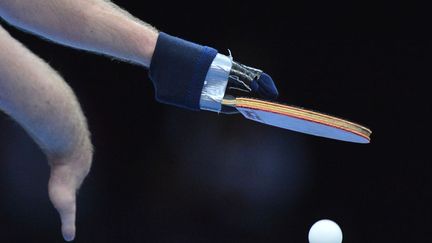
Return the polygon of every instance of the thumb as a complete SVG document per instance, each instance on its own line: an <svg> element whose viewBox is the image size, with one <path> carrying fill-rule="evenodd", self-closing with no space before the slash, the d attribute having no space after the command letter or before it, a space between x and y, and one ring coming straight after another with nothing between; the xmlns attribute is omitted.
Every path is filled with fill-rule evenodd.
<svg viewBox="0 0 432 243"><path fill-rule="evenodd" d="M60 216L62 225L62 232L63 238L67 241L72 241L75 237L75 229L76 207L76 196L77 184L76 179L71 173L70 168L66 165L54 165L51 169L51 174L48 187L49 195L50 199L54 206L57 210Z"/></svg>

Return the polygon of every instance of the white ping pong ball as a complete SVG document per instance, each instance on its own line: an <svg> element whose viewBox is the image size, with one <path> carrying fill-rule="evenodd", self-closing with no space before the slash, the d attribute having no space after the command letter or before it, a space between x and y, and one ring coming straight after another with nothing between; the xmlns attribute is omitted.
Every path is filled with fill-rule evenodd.
<svg viewBox="0 0 432 243"><path fill-rule="evenodd" d="M315 224L314 223L309 231L308 238L310 243L341 243L342 241L342 232L339 226L333 221L326 219L325 219L317 221Z"/></svg>

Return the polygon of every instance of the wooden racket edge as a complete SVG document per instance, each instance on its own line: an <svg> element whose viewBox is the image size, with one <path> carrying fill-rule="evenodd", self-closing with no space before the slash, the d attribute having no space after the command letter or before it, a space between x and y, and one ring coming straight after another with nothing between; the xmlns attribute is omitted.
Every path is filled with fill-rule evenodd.
<svg viewBox="0 0 432 243"><path fill-rule="evenodd" d="M353 122L344 119L302 108L290 105L286 105L254 99L248 98L238 98L234 100L228 100L224 99L221 104L232 106L246 108L256 109L289 116L322 124L335 127L361 136L370 141L371 130L363 126Z"/></svg>

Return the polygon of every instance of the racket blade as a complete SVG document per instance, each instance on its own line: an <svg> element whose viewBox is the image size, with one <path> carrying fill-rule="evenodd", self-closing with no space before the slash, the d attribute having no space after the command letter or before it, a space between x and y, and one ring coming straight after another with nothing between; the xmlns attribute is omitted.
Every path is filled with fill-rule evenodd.
<svg viewBox="0 0 432 243"><path fill-rule="evenodd" d="M370 141L369 136L371 132L367 130L363 132L357 129L351 129L348 127L344 127L339 124L332 124L329 119L323 120L316 119L306 116L290 114L283 114L272 111L267 111L254 108L241 107L237 106L237 110L246 118L254 121L273 126L294 131L317 136L322 137L344 141L358 143L369 143ZM339 122L342 120L337 118ZM352 125L354 123L348 122Z"/></svg>

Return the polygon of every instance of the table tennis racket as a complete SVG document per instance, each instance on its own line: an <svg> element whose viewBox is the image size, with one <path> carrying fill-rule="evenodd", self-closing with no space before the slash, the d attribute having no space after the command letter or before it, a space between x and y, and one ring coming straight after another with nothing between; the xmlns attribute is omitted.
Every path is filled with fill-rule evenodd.
<svg viewBox="0 0 432 243"><path fill-rule="evenodd" d="M370 143L371 130L363 126L343 119L313 111L289 105L249 98L229 98L225 97L222 102L223 105L234 107L246 118L252 120L262 123L290 130L313 135L323 137L339 140L357 143Z"/></svg>

